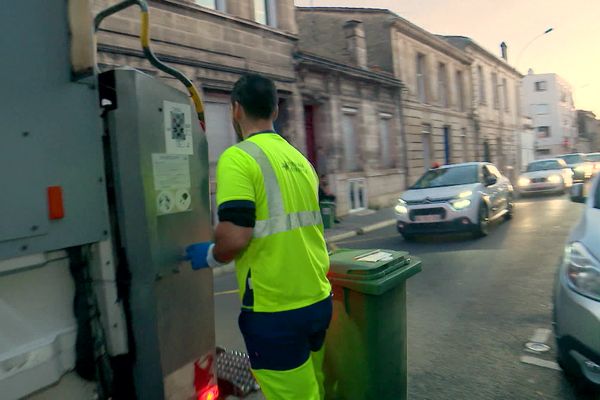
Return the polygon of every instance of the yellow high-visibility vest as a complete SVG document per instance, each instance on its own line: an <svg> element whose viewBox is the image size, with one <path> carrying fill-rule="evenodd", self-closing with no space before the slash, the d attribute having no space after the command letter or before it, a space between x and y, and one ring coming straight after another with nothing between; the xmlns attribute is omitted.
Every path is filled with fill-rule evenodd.
<svg viewBox="0 0 600 400"><path fill-rule="evenodd" d="M246 200L254 202L256 207L256 223L249 246L235 259L237 277L243 307L258 312L279 312L308 306L322 300L330 295L331 287L326 275L329 268L329 263L318 199L318 178L312 166L302 154L276 133L259 133L224 151L219 160L217 170L217 205L232 201Z"/></svg>

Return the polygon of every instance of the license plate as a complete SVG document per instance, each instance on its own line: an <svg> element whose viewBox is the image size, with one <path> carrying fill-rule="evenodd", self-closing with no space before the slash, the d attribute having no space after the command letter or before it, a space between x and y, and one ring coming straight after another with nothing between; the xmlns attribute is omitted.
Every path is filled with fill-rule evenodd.
<svg viewBox="0 0 600 400"><path fill-rule="evenodd" d="M432 214L434 215L425 215L415 216L415 221L418 222L434 222L439 221L441 220L441 216L437 214Z"/></svg>
<svg viewBox="0 0 600 400"><path fill-rule="evenodd" d="M532 187L533 189L542 190L552 189L553 187L553 186L546 184L533 184Z"/></svg>

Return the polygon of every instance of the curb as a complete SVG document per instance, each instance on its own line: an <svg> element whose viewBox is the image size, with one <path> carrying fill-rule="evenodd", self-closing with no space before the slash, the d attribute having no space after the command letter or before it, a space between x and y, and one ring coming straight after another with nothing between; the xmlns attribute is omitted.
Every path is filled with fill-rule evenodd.
<svg viewBox="0 0 600 400"><path fill-rule="evenodd" d="M330 243L341 241L350 238L354 237L358 235L358 231L356 230L352 230L354 231L351 231L332 236L328 238L326 238L326 241Z"/></svg>
<svg viewBox="0 0 600 400"><path fill-rule="evenodd" d="M381 222L366 226L361 229L357 230L360 235L367 233L384 228L395 225L396 223L396 219L389 219L391 220L386 220Z"/></svg>
<svg viewBox="0 0 600 400"><path fill-rule="evenodd" d="M332 243L337 242L354 237L359 235L363 235L370 232L391 226L396 225L396 219L390 219L369 225L347 232L332 236L326 239L327 243Z"/></svg>

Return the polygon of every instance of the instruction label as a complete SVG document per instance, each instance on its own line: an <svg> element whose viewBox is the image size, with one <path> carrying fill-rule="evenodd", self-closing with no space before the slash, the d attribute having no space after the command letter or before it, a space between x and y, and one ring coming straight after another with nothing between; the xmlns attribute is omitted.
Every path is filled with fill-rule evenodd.
<svg viewBox="0 0 600 400"><path fill-rule="evenodd" d="M157 214L162 215L188 211L191 209L192 198L190 189L191 185L189 158L187 155L163 154L152 154L153 174Z"/></svg>
<svg viewBox="0 0 600 400"><path fill-rule="evenodd" d="M169 154L178 154L193 155L192 119L191 108L190 104L185 104L163 101L164 127L166 152Z"/></svg>

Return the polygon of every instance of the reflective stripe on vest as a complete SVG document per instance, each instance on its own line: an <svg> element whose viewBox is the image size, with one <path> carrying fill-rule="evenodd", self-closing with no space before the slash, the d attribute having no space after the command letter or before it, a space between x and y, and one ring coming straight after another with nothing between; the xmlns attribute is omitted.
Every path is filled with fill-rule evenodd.
<svg viewBox="0 0 600 400"><path fill-rule="evenodd" d="M307 211L287 214L284 209L283 198L275 172L268 158L264 152L257 144L247 140L235 145L252 157L258 164L262 173L267 199L269 216L267 220L257 220L253 234L253 238L263 238L274 234L293 230L298 228L323 224L320 211Z"/></svg>

